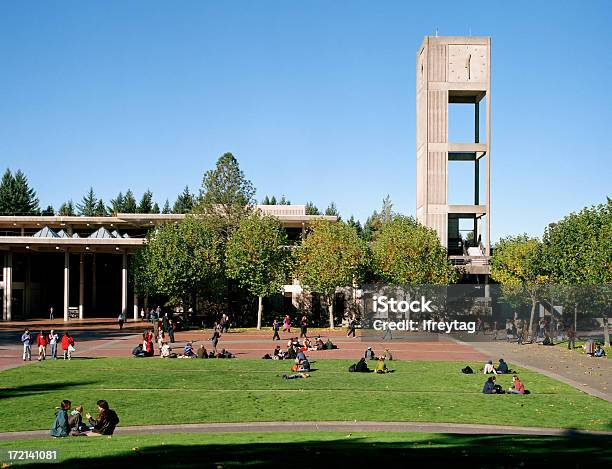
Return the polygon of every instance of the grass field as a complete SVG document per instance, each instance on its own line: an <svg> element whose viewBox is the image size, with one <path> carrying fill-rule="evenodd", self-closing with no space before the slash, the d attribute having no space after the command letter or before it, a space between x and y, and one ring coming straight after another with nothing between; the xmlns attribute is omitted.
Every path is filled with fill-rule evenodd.
<svg viewBox="0 0 612 469"><path fill-rule="evenodd" d="M482 374L464 375L459 371L466 363L450 362L391 362L394 373L384 375L348 373L349 360L323 360L314 362L310 379L284 380L282 374L287 373L291 362L266 360L176 360L116 358L47 361L0 372L0 432L51 428L55 408L63 398L84 406L86 412L95 413L95 400L106 398L119 415L122 425L168 424L218 422L336 420L415 421L473 423L603 430L611 430L612 403L585 394L569 386L533 372L518 370L531 395L482 395L481 390L485 378ZM506 389L510 386L511 376L500 376L497 381ZM480 364L472 363L471 368L478 369Z"/></svg>
<svg viewBox="0 0 612 469"><path fill-rule="evenodd" d="M462 467L468 464L472 467L549 467L554 464L560 467L608 467L612 461L608 438L586 438L574 435L558 436L460 435L416 433L358 433L318 432L305 433L181 434L130 436L116 436L112 438L74 438L55 440L39 440L12 442L0 442L0 463L9 463L7 451L19 448L56 450L63 468L125 467L131 464L140 467L234 467L291 466L303 468L318 467L405 467L412 463L447 463L453 467ZM31 467L45 467L40 464L30 463Z"/></svg>

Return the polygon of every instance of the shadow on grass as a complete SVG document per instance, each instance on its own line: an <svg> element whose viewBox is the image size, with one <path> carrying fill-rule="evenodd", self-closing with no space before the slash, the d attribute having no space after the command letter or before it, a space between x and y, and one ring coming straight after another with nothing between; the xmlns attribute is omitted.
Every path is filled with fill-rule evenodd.
<svg viewBox="0 0 612 469"><path fill-rule="evenodd" d="M22 397L27 395L38 394L42 392L46 392L62 390L68 390L73 387L92 384L96 384L96 381L80 381L77 383L50 383L30 384L18 386L10 386L0 387L0 399L12 397Z"/></svg>
<svg viewBox="0 0 612 469"><path fill-rule="evenodd" d="M318 467L398 467L422 463L447 463L453 467L473 466L482 468L495 467L545 467L549 464L558 464L562 467L609 467L612 460L609 436L586 436L579 433L570 432L563 436L460 435L452 434L439 434L415 439L408 434L405 441L376 441L376 437L363 438L344 435L332 440L327 439L285 443L281 442L223 443L224 435L218 435L219 444L199 444L192 436L187 434L185 443L149 446L145 445L140 448L116 448L114 455L112 446L115 442L104 443L108 456L99 458L100 448L96 448L95 454L88 455L86 450L79 453L79 458L62 459L62 466L80 468L85 464L88 468L123 467L133 464L155 467L235 467L247 464L251 467L297 466L301 468Z"/></svg>

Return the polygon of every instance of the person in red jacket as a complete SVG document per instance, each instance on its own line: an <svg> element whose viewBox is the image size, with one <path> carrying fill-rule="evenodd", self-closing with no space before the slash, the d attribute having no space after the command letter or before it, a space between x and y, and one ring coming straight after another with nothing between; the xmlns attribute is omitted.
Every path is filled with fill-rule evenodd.
<svg viewBox="0 0 612 469"><path fill-rule="evenodd" d="M66 359L71 360L71 357L72 351L74 347L74 338L67 332L65 332L65 333L61 340L61 344L63 352L64 360Z"/></svg>
<svg viewBox="0 0 612 469"><path fill-rule="evenodd" d="M46 347L48 343L47 340L47 336L43 333L42 329L37 337L38 353L39 353L38 357L38 361L45 360L46 356Z"/></svg>
<svg viewBox="0 0 612 469"><path fill-rule="evenodd" d="M513 375L512 379L513 385L508 391L508 393L513 394L525 394L525 389L523 384L520 380L517 375Z"/></svg>

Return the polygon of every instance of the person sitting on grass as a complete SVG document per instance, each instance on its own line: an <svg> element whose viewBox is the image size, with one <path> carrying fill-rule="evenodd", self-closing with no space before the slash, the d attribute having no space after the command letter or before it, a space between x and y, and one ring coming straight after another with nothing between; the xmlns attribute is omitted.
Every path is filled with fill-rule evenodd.
<svg viewBox="0 0 612 469"><path fill-rule="evenodd" d="M112 435L119 421L119 419L115 411L109 408L109 403L105 400L98 400L97 403L99 414L95 420L88 412L86 415L90 425L90 430L85 433L87 436Z"/></svg>
<svg viewBox="0 0 612 469"><path fill-rule="evenodd" d="M601 346L601 344L598 344L596 349L593 355L595 357L604 357L606 356L606 352L605 351Z"/></svg>
<svg viewBox="0 0 612 469"><path fill-rule="evenodd" d="M494 373L492 374L497 374L497 372L492 363L492 360L488 360L483 369L483 373L485 374L489 374Z"/></svg>
<svg viewBox="0 0 612 469"><path fill-rule="evenodd" d="M499 364L496 370L497 373L500 374L505 374L509 373L509 369L507 363L503 360L505 359L500 358L499 360Z"/></svg>
<svg viewBox="0 0 612 469"><path fill-rule="evenodd" d="M283 359L285 354L284 353L280 348L280 346L276 346L273 352L273 354L272 359L279 360Z"/></svg>
<svg viewBox="0 0 612 469"><path fill-rule="evenodd" d="M364 354L364 358L367 360L373 360L375 359L375 355L372 349L372 347L368 347L365 352Z"/></svg>
<svg viewBox="0 0 612 469"><path fill-rule="evenodd" d="M68 420L68 411L71 407L71 401L67 400L62 400L60 406L61 407L56 408L55 419L50 431L50 435L54 437L65 437L69 436L71 429Z"/></svg>
<svg viewBox="0 0 612 469"><path fill-rule="evenodd" d="M160 357L163 358L175 358L177 357L176 353L172 353L172 349L168 343L163 341L162 346L160 352Z"/></svg>
<svg viewBox="0 0 612 469"><path fill-rule="evenodd" d="M137 358L146 357L146 354L143 348L143 344L141 343L140 343L135 347L134 347L132 351L132 355Z"/></svg>
<svg viewBox="0 0 612 469"><path fill-rule="evenodd" d="M77 406L72 410L68 417L68 422L71 429L71 434L77 436L79 434L88 430L88 428L83 422L83 407L81 405Z"/></svg>
<svg viewBox="0 0 612 469"><path fill-rule="evenodd" d="M197 351L197 357L203 359L208 358L208 354L206 349L204 346L204 344L201 344Z"/></svg>
<svg viewBox="0 0 612 469"><path fill-rule="evenodd" d="M286 379L292 379L309 378L310 376L310 374L306 373L294 373L296 374L286 375L288 374L283 375L283 378Z"/></svg>
<svg viewBox="0 0 612 469"><path fill-rule="evenodd" d="M513 375L512 380L513 384L511 388L508 391L509 394L525 394L525 389L523 384L520 380L517 375Z"/></svg>
<svg viewBox="0 0 612 469"><path fill-rule="evenodd" d="M183 358L197 358L197 356L193 350L193 347L191 342L187 342L184 347L183 354Z"/></svg>
<svg viewBox="0 0 612 469"><path fill-rule="evenodd" d="M385 359L382 355L378 360L375 370L376 374L381 374L388 373L389 371L387 367L385 361Z"/></svg>
<svg viewBox="0 0 612 469"><path fill-rule="evenodd" d="M382 356L385 360L390 361L394 360L393 359L391 352L390 353L389 349L385 349L383 354Z"/></svg>
<svg viewBox="0 0 612 469"><path fill-rule="evenodd" d="M355 372L370 372L370 369L369 369L365 360L367 360L365 358L361 358L357 364L355 366Z"/></svg>
<svg viewBox="0 0 612 469"><path fill-rule="evenodd" d="M482 392L485 394L503 394L503 390L502 390L500 385L495 384L495 380L496 380L495 376L490 376L485 383Z"/></svg>

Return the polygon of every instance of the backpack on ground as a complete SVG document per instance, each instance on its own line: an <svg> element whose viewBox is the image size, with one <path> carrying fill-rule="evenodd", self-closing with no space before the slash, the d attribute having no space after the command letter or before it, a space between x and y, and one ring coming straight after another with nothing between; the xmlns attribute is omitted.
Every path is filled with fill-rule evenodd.
<svg viewBox="0 0 612 469"><path fill-rule="evenodd" d="M465 374L473 374L473 371L471 367L469 366L467 366L460 371Z"/></svg>
<svg viewBox="0 0 612 469"><path fill-rule="evenodd" d="M351 372L356 372L356 364L352 364L349 368L348 371Z"/></svg>

